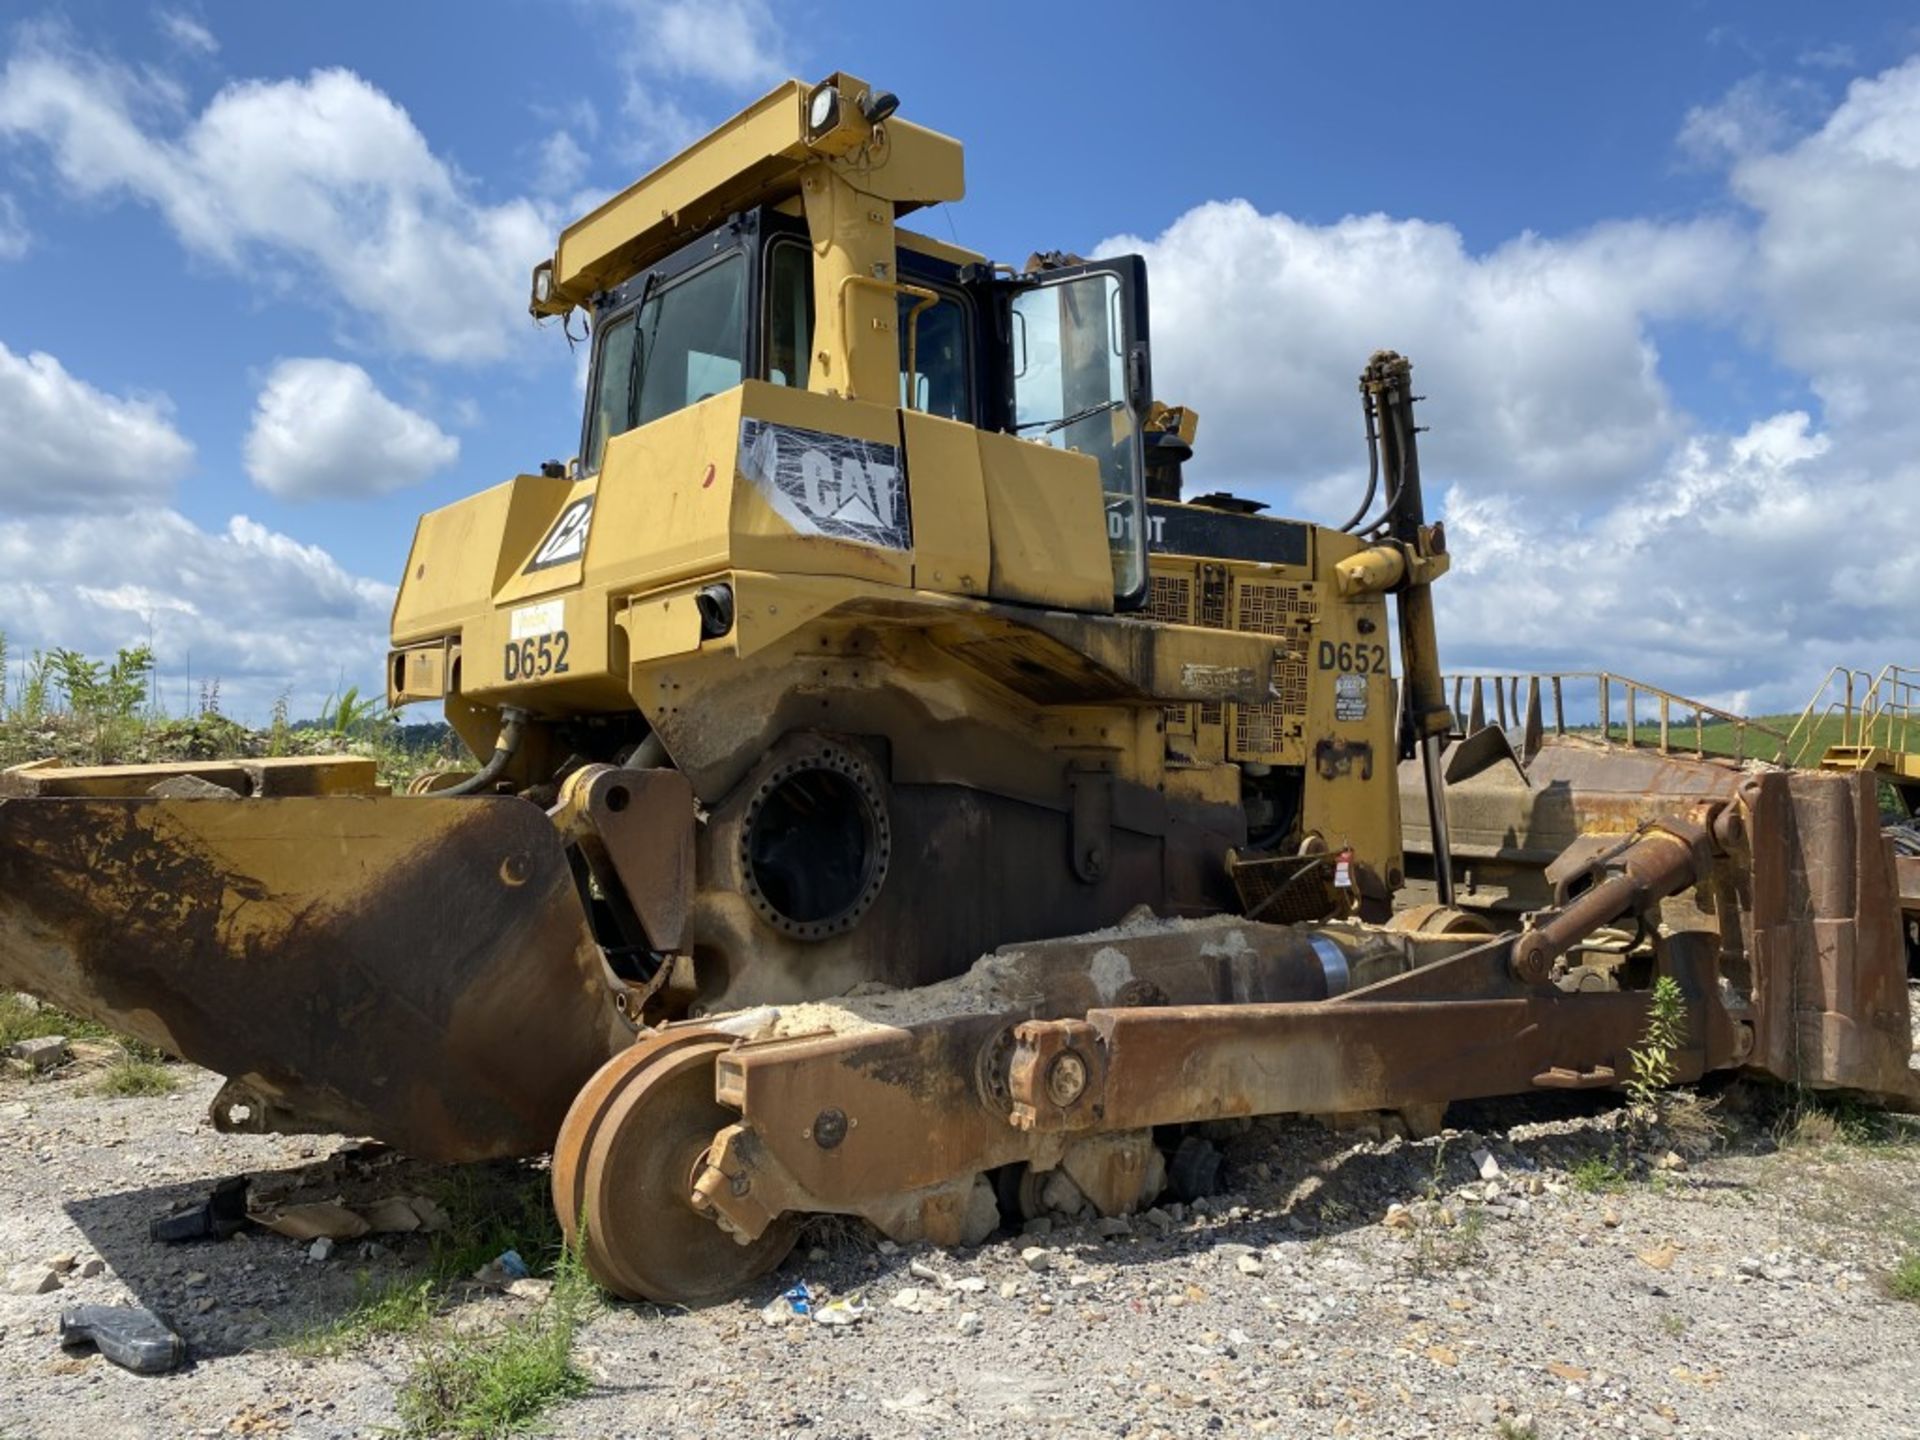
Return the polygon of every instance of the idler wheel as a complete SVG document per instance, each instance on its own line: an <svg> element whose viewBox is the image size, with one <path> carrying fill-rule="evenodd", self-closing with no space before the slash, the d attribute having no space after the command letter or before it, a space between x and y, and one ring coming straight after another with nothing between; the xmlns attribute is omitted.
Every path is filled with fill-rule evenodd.
<svg viewBox="0 0 1920 1440"><path fill-rule="evenodd" d="M576 1231L585 1196L584 1166L587 1150L600 1121L619 1088L633 1073L667 1050L716 1040L715 1033L695 1026L654 1032L638 1037L629 1048L613 1056L592 1075L570 1105L554 1147L550 1176L551 1200L569 1248L576 1244Z"/></svg>
<svg viewBox="0 0 1920 1440"><path fill-rule="evenodd" d="M742 1245L692 1205L692 1181L716 1133L739 1117L714 1099L714 1066L730 1042L703 1035L689 1043L663 1044L624 1067L599 1093L591 1080L575 1107L598 1108L598 1116L582 1122L585 1142L568 1168L583 1202L561 1223L590 1275L605 1289L624 1298L694 1306L728 1298L779 1263L792 1247L798 1221L784 1216L752 1243ZM556 1157L555 1201L564 1196ZM587 1224L584 1236L576 1235L581 1215Z"/></svg>

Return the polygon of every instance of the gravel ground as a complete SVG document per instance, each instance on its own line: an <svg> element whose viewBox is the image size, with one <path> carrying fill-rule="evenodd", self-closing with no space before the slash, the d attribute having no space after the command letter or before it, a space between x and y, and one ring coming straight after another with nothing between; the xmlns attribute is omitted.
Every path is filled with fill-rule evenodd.
<svg viewBox="0 0 1920 1440"><path fill-rule="evenodd" d="M1332 1435L1345 1436L1920 1436L1920 1305L1889 1298L1883 1279L1901 1252L1920 1245L1920 1144L1777 1146L1753 1091L1738 1086L1721 1098L1730 1136L1711 1157L1613 1180L1623 1118L1610 1102L1576 1098L1455 1107L1445 1136L1420 1143L1331 1134L1307 1122L1268 1122L1220 1132L1232 1193L1106 1236L1083 1224L998 1239L971 1251L896 1250L846 1222L816 1225L784 1269L745 1300L692 1314L611 1305L589 1320L575 1352L593 1387L540 1425L558 1436ZM358 1276L403 1277L424 1264L426 1240L348 1243L319 1263L302 1243L264 1232L172 1248L148 1241L149 1218L236 1172L318 1188L430 1189L436 1174L403 1161L361 1173L328 1137L218 1137L203 1120L215 1079L183 1068L184 1088L162 1099L104 1099L84 1074L0 1081L0 1272L74 1258L59 1291L0 1295L0 1435L8 1440L202 1435L364 1436L397 1424L395 1397L417 1358L420 1338L383 1338L332 1358L303 1355L287 1341L353 1306ZM194 1347L190 1369L144 1379L57 1347L52 1327L66 1304L136 1300L166 1315ZM761 1306L802 1277L823 1296L865 1293L869 1315L849 1328L763 1321ZM439 1332L471 1332L540 1302L469 1289L446 1296ZM1500 1172L1488 1183L1473 1152L1486 1151Z"/></svg>

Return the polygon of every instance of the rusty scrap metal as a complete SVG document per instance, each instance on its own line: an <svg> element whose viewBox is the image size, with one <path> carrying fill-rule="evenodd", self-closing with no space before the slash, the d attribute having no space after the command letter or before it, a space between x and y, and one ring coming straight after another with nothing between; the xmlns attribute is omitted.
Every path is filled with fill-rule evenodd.
<svg viewBox="0 0 1920 1440"><path fill-rule="evenodd" d="M353 754L212 761L193 761L101 766L69 766L53 761L30 762L0 770L0 798L102 797L149 795L172 783L196 781L242 797L272 797L382 794L374 760Z"/></svg>
<svg viewBox="0 0 1920 1440"><path fill-rule="evenodd" d="M1704 878L1712 863L1711 835L1719 807L1701 807L1692 818L1650 821L1637 834L1572 875L1559 877L1556 887L1559 908L1531 918L1526 929L1514 940L1510 962L1517 979L1539 986L1551 978L1553 963L1581 940L1626 915L1644 916L1651 906Z"/></svg>
<svg viewBox="0 0 1920 1440"><path fill-rule="evenodd" d="M599 951L584 927L576 886L560 839L539 809L519 799L430 800L341 795L243 801L74 798L0 800L0 987L25 989L234 1079L256 1103L297 1118L299 1126L381 1137L423 1158L448 1161L540 1153L549 1147L571 1100L595 1067L630 1039Z"/></svg>
<svg viewBox="0 0 1920 1440"><path fill-rule="evenodd" d="M741 1245L759 1246L797 1211L860 1214L894 1238L952 1243L965 1232L983 1174L1017 1166L1030 1178L1065 1169L1078 1147L1101 1141L1130 1156L1162 1126L1261 1114L1401 1110L1511 1092L1618 1085L1646 1031L1651 980L1671 977L1685 998L1685 1030L1672 1058L1678 1080L1744 1066L1810 1085L1866 1091L1893 1105L1920 1105L1920 1085L1905 1065L1911 1047L1889 846L1880 838L1870 785L1857 777L1766 772L1747 777L1732 807L1710 802L1598 850L1561 880L1564 904L1526 935L1484 938L1456 931L1457 912L1434 912L1406 932L1351 925L1277 927L1248 922L1044 944L999 956L1000 999L958 1003L927 1019L741 1043L711 1055L718 1127L687 1178L675 1165L653 1173L652 1201L700 1217ZM1545 983L1522 982L1512 955L1524 943L1561 955L1626 912L1652 915L1662 896L1740 868L1753 966L1728 969L1728 937L1705 925L1667 934L1649 926L1642 973L1587 970ZM1138 1203L1145 1172L1133 1161L1081 1190L1108 1214ZM666 1262L663 1280L630 1253L608 1283L631 1294L685 1285L683 1261ZM1315 945L1332 941L1366 966L1364 981L1341 993ZM1111 996L1150 973L1158 1004L1128 1007L1088 995L1098 973ZM1224 1004L1222 960L1240 981ZM1374 946L1388 947L1400 963L1380 965Z"/></svg>
<svg viewBox="0 0 1920 1440"><path fill-rule="evenodd" d="M695 892L695 850L696 800L690 782L676 770L587 765L568 777L549 815L563 838L577 845L590 870L605 882L603 892L631 910L633 938L664 954L682 948Z"/></svg>

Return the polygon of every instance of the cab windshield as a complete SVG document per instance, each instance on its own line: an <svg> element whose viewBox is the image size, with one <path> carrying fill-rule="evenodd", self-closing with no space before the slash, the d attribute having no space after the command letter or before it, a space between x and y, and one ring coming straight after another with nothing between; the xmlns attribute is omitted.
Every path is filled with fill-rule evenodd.
<svg viewBox="0 0 1920 1440"><path fill-rule="evenodd" d="M743 377L747 264L737 251L686 275L656 286L639 305L602 322L588 418L585 471L599 471L608 439L740 384Z"/></svg>

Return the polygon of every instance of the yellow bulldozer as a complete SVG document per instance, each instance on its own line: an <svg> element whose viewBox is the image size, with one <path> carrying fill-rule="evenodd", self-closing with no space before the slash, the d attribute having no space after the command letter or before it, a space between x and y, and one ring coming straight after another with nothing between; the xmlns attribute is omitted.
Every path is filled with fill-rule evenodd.
<svg viewBox="0 0 1920 1440"><path fill-rule="evenodd" d="M1088 1212L1129 1213L1166 1188L1203 1193L1218 1157L1181 1126L1231 1116L1395 1110L1420 1125L1460 1097L1623 1084L1658 980L1685 997L1680 1079L1737 1067L1907 1106L1916 1099L1891 862L1865 781L1760 767L1708 792L1672 787L1581 810L1534 906L1510 916L1455 905L1445 787L1507 763L1497 731L1456 737L1438 659L1430 588L1448 568L1444 531L1424 515L1409 362L1383 350L1359 377L1368 496L1345 526L1276 518L1229 494L1182 499L1197 415L1154 398L1145 263L1040 253L1017 270L903 227L904 216L963 195L961 145L899 117L897 98L845 73L783 85L571 226L531 278L532 313L591 340L580 451L421 519L393 611L388 699L439 704L475 761L392 796L355 757L90 769L28 764L0 778L0 978L227 1076L212 1113L222 1130L351 1132L446 1161L551 1153L554 1205L594 1275L614 1293L695 1304L731 1293L781 1260L803 1214L862 1215L894 1239L968 1242L1067 1193ZM1409 890L1398 807L1403 762L1424 793L1420 886Z"/></svg>

